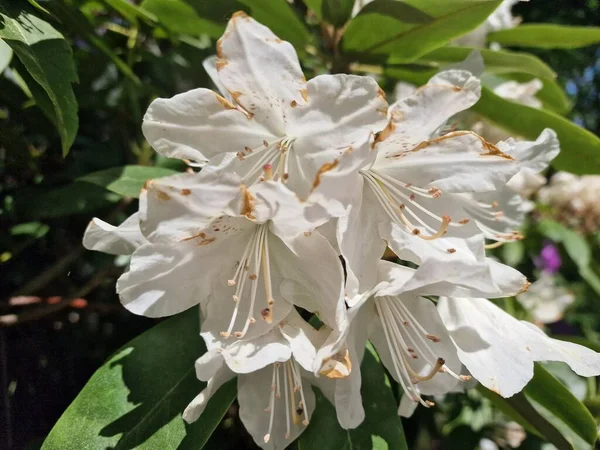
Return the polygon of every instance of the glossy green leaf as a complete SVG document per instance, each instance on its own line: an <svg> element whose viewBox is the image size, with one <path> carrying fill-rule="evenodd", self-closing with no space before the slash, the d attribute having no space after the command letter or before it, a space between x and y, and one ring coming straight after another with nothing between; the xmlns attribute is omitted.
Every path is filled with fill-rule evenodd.
<svg viewBox="0 0 600 450"><path fill-rule="evenodd" d="M115 203L120 200L121 196L89 183L77 182L68 185L53 189L46 187L37 187L29 189L24 189L15 195L14 208L21 217L28 220L33 219L61 217L77 214L90 213L98 209Z"/></svg>
<svg viewBox="0 0 600 450"><path fill-rule="evenodd" d="M199 320L197 308L188 311L166 320L125 345L95 373L52 430L43 445L42 450L104 450L111 447L116 450L133 449L165 449L194 450L202 448L235 398L236 388L234 379L220 388L210 401L202 417L191 425L185 424L181 415L186 406L202 389L204 385L195 377L194 362L205 350L199 334Z"/></svg>
<svg viewBox="0 0 600 450"><path fill-rule="evenodd" d="M112 8L118 12L131 23L136 23L138 19L140 19L150 24L154 24L158 20L156 16L137 5L126 0L102 0Z"/></svg>
<svg viewBox="0 0 600 450"><path fill-rule="evenodd" d="M142 8L157 17L159 22L170 31L175 34L187 34L195 36L208 35L213 38L219 38L224 31L227 19L236 11L244 8L237 0L230 0L209 1L201 0L144 0L141 5Z"/></svg>
<svg viewBox="0 0 600 450"><path fill-rule="evenodd" d="M597 428L595 420L587 408L554 376L540 365L536 363L533 377L524 390L526 396L546 419L555 426L572 445L576 449L590 449L597 440Z"/></svg>
<svg viewBox="0 0 600 450"><path fill-rule="evenodd" d="M250 8L250 13L254 19L268 27L280 38L293 44L299 52L301 51L310 39L310 35L302 20L296 14L286 0L239 0L239 2Z"/></svg>
<svg viewBox="0 0 600 450"><path fill-rule="evenodd" d="M315 449L332 450L362 450L373 449L408 450L400 417L397 414L397 406L387 378L375 352L369 344L361 366L362 382L361 393L366 415L364 422L354 430L344 430L338 424L334 407L321 394L317 393L317 406L307 430L301 435L298 442L298 450L311 450Z"/></svg>
<svg viewBox="0 0 600 450"><path fill-rule="evenodd" d="M4 41L0 40L0 75L9 64L12 58L13 54L11 47L7 44Z"/></svg>
<svg viewBox="0 0 600 450"><path fill-rule="evenodd" d="M350 19L354 4L354 0L323 0L321 8L324 20L336 27L341 27Z"/></svg>
<svg viewBox="0 0 600 450"><path fill-rule="evenodd" d="M506 29L488 34L488 41L493 42L497 42L504 46L527 47L545 48L552 49L558 48L571 49L596 44L600 42L600 27L588 27L570 26L551 24L524 24L511 29Z"/></svg>
<svg viewBox="0 0 600 450"><path fill-rule="evenodd" d="M77 101L73 92L72 83L77 81L77 75L73 61L70 47L61 34L48 23L34 15L29 8L21 7L14 2L0 4L0 20L4 23L0 29L0 37L9 45L35 81L43 89L31 93L47 97L43 100L48 101L52 105L54 122L61 138L63 154L67 154L74 140L78 128Z"/></svg>
<svg viewBox="0 0 600 450"><path fill-rule="evenodd" d="M554 71L540 59L530 54L525 53L513 52L505 50L494 51L485 49L478 49L484 60L486 72L491 73L500 74L514 72L521 72L539 77L553 79L556 75ZM461 63L475 49L466 47L457 47L447 46L435 50L419 58L418 62L430 65L436 69L440 69L450 64ZM387 63L402 62L394 56L391 56Z"/></svg>
<svg viewBox="0 0 600 450"><path fill-rule="evenodd" d="M600 173L600 138L587 130L560 116L549 111L536 109L506 100L496 95L488 89L483 88L481 100L471 109L514 134L533 140L546 128L551 128L557 133L561 147L561 152L552 164L556 169L563 170L578 174L587 173Z"/></svg>
<svg viewBox="0 0 600 450"><path fill-rule="evenodd" d="M376 13L385 16L392 17L404 23L419 24L429 23L435 19L433 17L411 5L403 1L395 0L376 0L368 3L359 11L358 16L368 14Z"/></svg>
<svg viewBox="0 0 600 450"><path fill-rule="evenodd" d="M145 182L150 179L158 178L179 173L169 168L129 165L104 170L88 174L78 179L78 181L90 183L103 187L120 195L137 198Z"/></svg>
<svg viewBox="0 0 600 450"><path fill-rule="evenodd" d="M498 0L446 0L442 2L438 0L406 0L405 3L419 9L433 19L425 23L405 23L393 17L380 14L366 14L355 17L348 26L343 36L343 50L359 59L368 59L372 55L386 56L393 54L395 61L410 62L446 44L452 39L472 30L485 20L498 6L502 2Z"/></svg>

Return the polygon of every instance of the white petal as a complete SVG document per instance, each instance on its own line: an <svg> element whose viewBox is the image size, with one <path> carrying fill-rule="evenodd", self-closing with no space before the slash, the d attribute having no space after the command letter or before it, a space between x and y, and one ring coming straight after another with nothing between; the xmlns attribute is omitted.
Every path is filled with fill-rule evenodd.
<svg viewBox="0 0 600 450"><path fill-rule="evenodd" d="M292 108L292 101L296 105L304 104L306 82L301 69L296 52L291 44L281 40L267 28L242 12L238 12L230 19L224 34L217 44L217 54L219 58L217 65L219 78L236 102L253 115L255 120L265 125L274 133L280 136L285 135L285 116Z"/></svg>
<svg viewBox="0 0 600 450"><path fill-rule="evenodd" d="M546 169L550 163L560 153L560 145L556 133L550 129L544 129L536 141L521 141L516 143L514 148L508 153L513 157L527 170L534 173L540 172Z"/></svg>
<svg viewBox="0 0 600 450"><path fill-rule="evenodd" d="M343 271L337 254L324 237L315 232L310 235L301 235L285 243L275 236L269 238L269 247L273 255L272 260L273 274L281 280L280 289L284 299L311 312L315 312L321 320L332 328L336 327L344 308L343 301Z"/></svg>
<svg viewBox="0 0 600 450"><path fill-rule="evenodd" d="M212 55L204 59L202 63L203 67L218 90L221 95L232 103L235 102L220 79L218 75L217 64L218 58L216 55Z"/></svg>
<svg viewBox="0 0 600 450"><path fill-rule="evenodd" d="M225 214L237 215L241 209L239 203L241 180L236 174L223 171L203 170L199 173L186 173L158 179L147 182L140 198L140 212L141 228L145 236L152 242L176 242L198 233L218 216Z"/></svg>
<svg viewBox="0 0 600 450"><path fill-rule="evenodd" d="M324 209L320 215L311 215L305 214L306 204L299 199L296 194L286 187L283 183L271 181L265 181L253 186L250 191L256 200L253 213L258 223L262 223L270 220L271 231L282 239L291 238L303 233L310 233L317 227L321 225L331 218Z"/></svg>
<svg viewBox="0 0 600 450"><path fill-rule="evenodd" d="M505 397L509 397L522 390L533 375L533 361L564 361L577 373L582 376L594 376L600 374L600 355L587 348L571 343L548 338L543 332L533 325L516 319L486 299L478 298L440 298L438 307L441 317L457 347L459 358L475 378L479 380L483 385Z"/></svg>
<svg viewBox="0 0 600 450"><path fill-rule="evenodd" d="M206 300L212 292L228 287L227 282L235 270L235 265L254 229L255 225L244 219L236 219L214 227L220 227L218 232L211 228L176 244L160 243L156 244L148 243L138 248L132 256L129 271L122 275L117 282L117 291L124 306L133 313L153 317L160 317L177 313ZM230 307L225 309L230 312L233 308L230 291L225 291L224 297L216 298L216 302L224 302Z"/></svg>
<svg viewBox="0 0 600 450"><path fill-rule="evenodd" d="M409 97L402 99L391 105L388 113L393 125L391 134L377 146L382 157L388 154L411 150L421 142L431 139L440 127L444 125L448 119L457 113L469 108L477 102L480 96L481 84L479 80L468 72L463 70L449 70L440 73L431 79L429 83L419 88Z"/></svg>
<svg viewBox="0 0 600 450"><path fill-rule="evenodd" d="M95 217L89 224L85 232L83 239L83 246L89 250L93 250L116 255L129 255L135 251L138 247L147 242L145 237L141 234L138 213L134 213L121 224L117 227L111 225Z"/></svg>
<svg viewBox="0 0 600 450"><path fill-rule="evenodd" d="M203 164L216 155L227 152L244 152L246 147L252 149L262 146L264 140L270 141L274 139L274 135L264 128L260 123L250 118L227 100L211 90L201 88L177 95L169 99L158 98L151 103L144 117L142 128L145 137L157 152L167 157L191 160Z"/></svg>
<svg viewBox="0 0 600 450"><path fill-rule="evenodd" d="M401 399L400 404L398 410L398 415L409 418L413 415L419 403L414 401L410 399L408 395L404 394Z"/></svg>
<svg viewBox="0 0 600 450"><path fill-rule="evenodd" d="M280 331L283 336L288 342L295 359L305 370L312 372L317 351L316 346L321 344L322 338L321 334L302 318L295 309L292 309L289 316L280 324Z"/></svg>
<svg viewBox="0 0 600 450"><path fill-rule="evenodd" d="M386 242L378 235L379 223L383 220L380 213L379 205L370 187L364 185L364 179L360 176L357 180L359 187L363 187L358 196L348 208L346 214L338 219L338 240L341 253L346 263L347 280L346 285L346 293L349 297L353 297L374 287L378 280L377 265L386 248Z"/></svg>
<svg viewBox="0 0 600 450"><path fill-rule="evenodd" d="M287 135L297 137L291 151L297 159L297 164L306 177L302 185L298 180L289 180L296 183L292 188L302 198L306 197L324 169L336 163L344 152L357 151L361 148L368 148L372 140L371 135L385 128L387 122L386 115L387 105L375 80L370 77L338 74L339 75L320 75L307 82L308 102L307 106L294 108L290 113Z"/></svg>
<svg viewBox="0 0 600 450"><path fill-rule="evenodd" d="M207 381L215 375L224 365L224 359L221 354L220 350L208 348L208 351L195 361L195 366L196 377L201 381Z"/></svg>
<svg viewBox="0 0 600 450"><path fill-rule="evenodd" d="M400 229L401 228L393 225L389 245L400 258L414 262L420 265L410 281L396 290L389 288L383 295L394 295L400 292L412 291L424 295L485 295L489 297L504 297L519 293L527 284L526 278L516 270L485 257L483 236L479 235L468 239L442 238L431 241L425 241Z"/></svg>
<svg viewBox="0 0 600 450"><path fill-rule="evenodd" d="M221 386L234 377L234 373L229 370L226 365L222 364L214 374L208 381L207 385L201 393L193 399L191 403L187 406L183 413L183 418L187 423L191 423L197 420L204 411L210 398L214 395ZM223 361L221 357L221 362Z"/></svg>
<svg viewBox="0 0 600 450"><path fill-rule="evenodd" d="M280 398L275 398L273 428L269 437L269 441L265 443L264 436L268 433L270 413L264 411L269 405L269 399L271 394L272 372L273 367L269 366L261 370L238 377L238 401L240 406L239 413L243 424L254 440L257 445L264 449L282 449L288 446L307 428L300 422L296 424L291 423L290 436L286 440L286 416L285 397L282 385ZM303 377L302 384L306 402L304 408L310 420L315 406L315 397L310 384ZM280 376L284 375L280 366ZM296 404L299 396L296 392ZM280 382L283 386L283 377ZM292 419L290 410L290 421Z"/></svg>
<svg viewBox="0 0 600 450"><path fill-rule="evenodd" d="M373 167L374 170L383 171L396 180L423 188L437 188L443 193L483 192L494 190L499 183L505 183L519 171L519 165L503 151L509 148L510 144L503 144L499 147L491 145L474 133L466 131L456 131L434 139L422 142L419 147L411 147L405 148L404 144L395 144L391 141L386 140L386 154L380 151Z"/></svg>
<svg viewBox="0 0 600 450"><path fill-rule="evenodd" d="M290 359L292 353L289 343L277 329L274 329L269 332L256 338L250 340L246 339L234 342L222 350L222 355L227 365L234 373L245 374L259 370L275 362L284 362Z"/></svg>

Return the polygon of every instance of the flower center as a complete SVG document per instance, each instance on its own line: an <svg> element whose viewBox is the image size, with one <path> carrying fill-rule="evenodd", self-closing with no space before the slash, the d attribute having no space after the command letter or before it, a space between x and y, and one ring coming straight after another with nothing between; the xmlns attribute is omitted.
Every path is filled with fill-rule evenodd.
<svg viewBox="0 0 600 450"><path fill-rule="evenodd" d="M445 215L441 217L428 209L417 201L418 198L431 199L438 199L441 195L441 191L436 188L425 189L414 186L409 183L404 183L396 180L383 172L370 169L361 171L361 173L388 217L395 223L407 229L413 234L425 240L433 240L444 236L450 227L459 227L468 223L469 219L463 219L458 222L453 222L449 216ZM436 230L419 215L423 215L440 224ZM429 234L424 234L420 228L425 229Z"/></svg>
<svg viewBox="0 0 600 450"><path fill-rule="evenodd" d="M375 299L376 308L385 336L397 378L405 393L412 399L427 407L435 406L433 402L422 399L418 383L432 379L438 373L445 373L461 381L468 381L471 377L457 374L447 367L444 359L436 355L432 347L441 341L439 337L430 333L421 325L398 297L382 297ZM411 367L411 362L417 359L423 359L430 368L428 373L419 373Z"/></svg>
<svg viewBox="0 0 600 450"><path fill-rule="evenodd" d="M270 440L273 427L275 412L278 402L281 398L281 391L283 387L285 405L286 425L286 431L285 438L289 439L291 435L291 424L297 424L302 423L305 427L309 424L305 398L300 374L300 370L296 361L293 358L283 363L273 363L271 389L269 403L265 411L270 414L268 430L264 437L265 444Z"/></svg>
<svg viewBox="0 0 600 450"><path fill-rule="evenodd" d="M275 168L273 175L273 179L285 183L289 176L289 159L295 137L285 136L270 143L265 140L262 146L252 149L246 146L245 151L236 153L239 160L245 161L248 160L252 165L244 177L244 183L249 186L262 178L261 173L265 164Z"/></svg>
<svg viewBox="0 0 600 450"><path fill-rule="evenodd" d="M256 227L252 236L248 242L240 259L236 264L234 276L228 281L228 285L235 288L235 292L232 297L235 305L228 329L219 333L227 339L233 333L235 337L240 338L246 334L250 325L257 320L253 317L258 289L259 275L261 271L264 284L266 303L266 307L261 310L261 317L268 323L272 323L273 309L275 301L272 296L272 290L268 242L268 224L261 224ZM248 301L248 296L250 302L247 316L241 331L232 332L235 326L242 301Z"/></svg>

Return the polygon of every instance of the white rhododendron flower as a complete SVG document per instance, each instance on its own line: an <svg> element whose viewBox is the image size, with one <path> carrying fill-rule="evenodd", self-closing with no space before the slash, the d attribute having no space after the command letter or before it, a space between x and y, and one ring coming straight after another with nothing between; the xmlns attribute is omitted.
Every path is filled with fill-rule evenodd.
<svg viewBox="0 0 600 450"><path fill-rule="evenodd" d="M459 358L474 378L489 389L505 397L509 397L522 390L533 376L534 361L559 361L567 363L577 374L587 377L600 375L600 354L580 345L549 338L536 326L528 322L518 320L485 298L469 298L441 297L438 303L438 311L457 349Z"/></svg>
<svg viewBox="0 0 600 450"><path fill-rule="evenodd" d="M521 294L516 297L526 310L529 311L535 321L542 324L552 323L562 319L564 311L574 302L575 296L566 289L558 285L554 276L546 272L542 272L539 277L530 287L528 291Z"/></svg>
<svg viewBox="0 0 600 450"><path fill-rule="evenodd" d="M340 154L349 149L370 145L371 135L385 127L387 104L377 83L372 78L350 75L320 75L306 82L293 46L281 40L268 29L243 13L236 13L229 22L225 33L218 43L216 67L219 85L229 93L229 100L208 89L201 88L177 95L170 99L157 99L150 106L144 118L143 129L146 138L158 152L170 157L187 159L202 165L215 155L229 153L232 167L249 186L260 178L264 164L272 164L275 179L282 181L303 198L308 195L321 168L335 163Z"/></svg>
<svg viewBox="0 0 600 450"><path fill-rule="evenodd" d="M189 422L197 420L203 412L208 401L221 385L237 376L240 417L246 428L260 447L267 449L283 449L300 435L309 423L315 406L315 396L311 386L316 384L326 396L335 390L335 381L327 379L317 379L310 373L316 353L316 346L323 341L322 333L314 329L301 318L293 309L289 316L267 334L252 340L239 340L225 347L214 347L196 361L196 374L199 379L208 382L206 388L192 401L183 414L184 419ZM341 401L340 408L346 410L348 398L337 397Z"/></svg>
<svg viewBox="0 0 600 450"><path fill-rule="evenodd" d="M371 340L386 367L401 386L408 398L427 407L433 406L433 402L423 399L423 395L445 394L453 389L459 381L466 381L470 377L460 375L461 364L449 335L441 320L433 302L425 297L439 295L485 295L489 297L503 297L515 294L524 287L525 279L518 271L495 262L489 262L495 267L494 274L499 280L495 286L477 281L478 275L474 273L465 276L461 270L443 269L439 262L427 260L417 270L385 261L377 263L378 283L371 291L353 298L349 303L351 307L340 327L332 333L317 354L314 370L318 373L322 372L323 362L333 355L343 355L346 349L349 353L352 367L360 364L367 339ZM413 408L400 408L399 413L409 415ZM359 396L360 383L355 383L354 395ZM359 373L352 372L349 377L360 377Z"/></svg>
<svg viewBox="0 0 600 450"><path fill-rule="evenodd" d="M427 246L412 245L426 251L449 256L456 252L462 253L464 238L473 237L481 233L463 206L464 200L458 194L494 191L497 185L502 185L518 172L520 166L505 151L511 150L514 142L491 144L472 132L460 131L439 135L439 131L450 117L474 104L480 96L480 82L467 71L451 70L438 74L411 96L390 106L388 127L377 136L375 150L365 157L361 152L355 151L341 158L338 168L323 175L314 195L325 198L324 203L335 197L330 194L343 185L349 207L338 221L338 241L341 252L347 264L349 296L373 286L376 275L376 263L383 253L386 242L400 257L409 241L416 239L429 242ZM351 170L362 157L365 161L360 171ZM404 258L419 263L425 255L417 254L413 257ZM471 257L466 256L459 261L480 260L479 256ZM459 243L440 238L460 238Z"/></svg>

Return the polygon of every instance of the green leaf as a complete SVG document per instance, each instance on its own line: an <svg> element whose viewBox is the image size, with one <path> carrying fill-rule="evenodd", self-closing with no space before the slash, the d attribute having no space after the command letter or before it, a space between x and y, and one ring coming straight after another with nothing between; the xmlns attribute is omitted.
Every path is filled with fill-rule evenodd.
<svg viewBox="0 0 600 450"><path fill-rule="evenodd" d="M238 1L232 0L207 1L202 0L144 0L141 5L142 8L156 16L162 25L174 34L187 34L195 36L208 35L212 38L219 38L224 31L227 19L237 10L244 9Z"/></svg>
<svg viewBox="0 0 600 450"><path fill-rule="evenodd" d="M404 23L419 24L423 24L428 23L434 20L434 18L413 6L403 1L395 0L376 0L367 4L359 11L358 15L362 15L376 13L386 16L392 17Z"/></svg>
<svg viewBox="0 0 600 450"><path fill-rule="evenodd" d="M488 35L488 41L493 42L497 42L504 46L527 47L554 49L558 48L571 49L596 44L600 42L600 27L586 27L570 26L550 24L527 24L518 26L514 28L493 32Z"/></svg>
<svg viewBox="0 0 600 450"><path fill-rule="evenodd" d="M29 219L52 218L92 212L100 208L113 204L121 199L121 196L94 185L86 183L77 182L62 187L50 190L46 187L38 187L21 191L15 198L14 208L22 219Z"/></svg>
<svg viewBox="0 0 600 450"><path fill-rule="evenodd" d="M167 168L131 165L128 165L104 170L88 174L78 179L78 181L91 183L105 188L120 195L137 198L145 182L150 179L172 175L178 172Z"/></svg>
<svg viewBox="0 0 600 450"><path fill-rule="evenodd" d="M341 27L350 19L354 4L354 0L323 0L321 6L322 16L325 21L337 27Z"/></svg>
<svg viewBox="0 0 600 450"><path fill-rule="evenodd" d="M540 59L532 55L525 53L513 52L504 50L494 51L486 49L477 49L481 54L484 60L486 72L491 73L498 74L514 72L520 72L533 75L537 77L555 79L556 73ZM458 47L446 46L448 47L439 48L419 58L418 62L427 64L439 69L450 64L463 62L474 49L466 47ZM392 65L394 61L401 62L394 55L387 61Z"/></svg>
<svg viewBox="0 0 600 450"><path fill-rule="evenodd" d="M202 448L235 398L236 388L234 380L221 387L208 404L202 417L191 425L186 425L181 417L182 412L190 401L202 390L203 384L195 377L194 362L205 351L203 343L199 336L199 318L197 308L188 311L166 320L130 342L122 348L96 372L51 431L43 445L42 450L104 450L110 447L116 450L133 449L166 449L193 450Z"/></svg>
<svg viewBox="0 0 600 450"><path fill-rule="evenodd" d="M483 88L481 100L471 109L511 132L534 141L544 128L552 128L557 134L560 141L561 151L557 158L552 162L552 166L559 170L563 170L578 174L600 173L600 138L585 129L562 117L550 111L537 109L506 100L496 95L487 88Z"/></svg>
<svg viewBox="0 0 600 450"><path fill-rule="evenodd" d="M125 0L102 0L108 5L120 14L131 23L135 24L139 18L148 24L152 25L156 23L158 19L155 15L147 11L141 7Z"/></svg>
<svg viewBox="0 0 600 450"><path fill-rule="evenodd" d="M279 37L284 40L288 41L295 46L298 51L302 51L304 47L310 39L310 35L302 20L300 20L286 0L239 0L239 2L247 5L250 9L250 13L254 19L268 27Z"/></svg>
<svg viewBox="0 0 600 450"><path fill-rule="evenodd" d="M557 428L571 443L575 449L589 449L597 440L597 429L595 420L587 408L555 377L540 365L536 363L533 378L524 389L525 394L543 416Z"/></svg>
<svg viewBox="0 0 600 450"><path fill-rule="evenodd" d="M0 75L9 64L12 58L13 53L11 47L7 44L4 41L0 40Z"/></svg>
<svg viewBox="0 0 600 450"><path fill-rule="evenodd" d="M446 0L442 2L438 0L405 0L406 4L413 6L433 19L425 23L406 23L390 16L379 14L365 14L355 17L348 26L343 36L343 50L359 59L368 60L370 55L385 57L393 54L395 61L411 62L431 51L444 45L454 38L472 30L485 20L500 4L502 0Z"/></svg>
<svg viewBox="0 0 600 450"><path fill-rule="evenodd" d="M525 256L525 246L523 241L513 241L515 242L507 243L503 246L501 251L503 260L508 266L515 267L522 262Z"/></svg>
<svg viewBox="0 0 600 450"><path fill-rule="evenodd" d="M337 420L335 409L321 394L317 392L317 406L307 430L299 437L298 444L298 450L328 449L335 450L387 449L394 450L408 450L400 417L397 414L397 407L395 399L384 371L372 347L368 345L361 367L362 381L361 393L366 415L364 422L354 430L345 430L340 427Z"/></svg>
<svg viewBox="0 0 600 450"><path fill-rule="evenodd" d="M77 102L71 84L77 80L77 75L73 61L70 47L61 34L48 23L40 19L25 8L21 8L12 2L0 5L0 19L3 23L0 29L0 37L9 45L35 81L43 89L43 94L53 107L55 125L61 138L63 155L67 154L74 140L78 129ZM33 95L40 94L42 90L32 90ZM35 101L40 101L38 96Z"/></svg>

